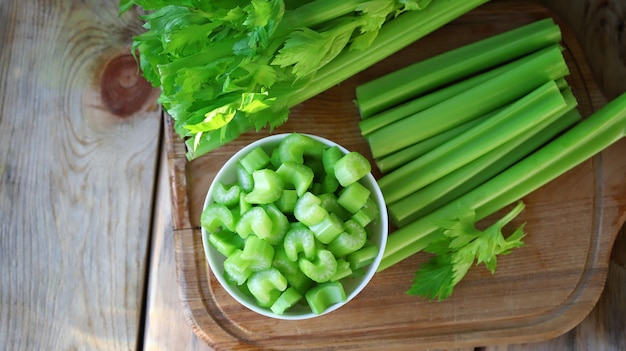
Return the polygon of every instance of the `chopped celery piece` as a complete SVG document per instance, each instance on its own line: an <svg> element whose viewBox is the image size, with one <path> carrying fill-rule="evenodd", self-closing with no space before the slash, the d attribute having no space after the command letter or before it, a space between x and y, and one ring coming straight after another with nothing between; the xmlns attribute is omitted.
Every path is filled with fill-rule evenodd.
<svg viewBox="0 0 626 351"><path fill-rule="evenodd" d="M270 163L273 169L277 169L282 163L279 152L278 148L274 148L272 151L270 158Z"/></svg>
<svg viewBox="0 0 626 351"><path fill-rule="evenodd" d="M303 253L305 258L312 259L315 257L316 245L314 234L310 229L303 225L296 224L286 233L283 245L287 256L292 261L297 261L299 257L299 253Z"/></svg>
<svg viewBox="0 0 626 351"><path fill-rule="evenodd" d="M324 249L320 249L315 252L315 257L311 260L303 257L298 260L299 268L304 274L315 282L322 283L330 280L335 274L337 270L337 262L335 257L332 252Z"/></svg>
<svg viewBox="0 0 626 351"><path fill-rule="evenodd" d="M215 233L218 229L222 228L231 231L235 231L235 219L233 214L229 208L222 204L211 203L204 209L201 215L201 225L207 232L211 233Z"/></svg>
<svg viewBox="0 0 626 351"><path fill-rule="evenodd" d="M378 206L374 200L371 197L367 199L367 201L365 205L351 217L354 220L362 226L365 227L372 222L377 218L379 214L379 210Z"/></svg>
<svg viewBox="0 0 626 351"><path fill-rule="evenodd" d="M244 199L246 198L247 193L243 192L241 192L239 198L239 215L241 216L246 212L251 209L253 205Z"/></svg>
<svg viewBox="0 0 626 351"><path fill-rule="evenodd" d="M334 175L326 174L324 174L323 178L320 184L320 189L319 193L322 194L329 193L333 193L337 191L338 190L340 185L337 179Z"/></svg>
<svg viewBox="0 0 626 351"><path fill-rule="evenodd" d="M276 201L276 205L283 213L288 214L293 214L295 207L295 205L298 199L297 191L292 189L284 189L281 194L280 198Z"/></svg>
<svg viewBox="0 0 626 351"><path fill-rule="evenodd" d="M239 162L236 165L236 171L238 182L238 184L240 187L244 192L248 192L252 190L254 185L254 181L252 176L252 172L248 172Z"/></svg>
<svg viewBox="0 0 626 351"><path fill-rule="evenodd" d="M271 219L263 208L258 206L254 206L244 213L236 225L236 232L243 238L247 238L250 234L254 234L261 238L266 238L271 236L272 232L272 226L273 224Z"/></svg>
<svg viewBox="0 0 626 351"><path fill-rule="evenodd" d="M324 208L320 206L321 200L315 195L310 192L306 192L302 197L300 197L296 203L294 211L294 215L298 221L307 226L310 226L321 222L324 218L328 216L328 212Z"/></svg>
<svg viewBox="0 0 626 351"><path fill-rule="evenodd" d="M334 176L334 167L336 162L344 156L344 152L337 146L335 145L325 149L322 153L322 161L325 173Z"/></svg>
<svg viewBox="0 0 626 351"><path fill-rule="evenodd" d="M276 170L276 174L278 174L283 180L286 183L292 184L295 188L298 196L302 196L312 184L314 176L313 170L305 165L296 163L291 161L286 161Z"/></svg>
<svg viewBox="0 0 626 351"><path fill-rule="evenodd" d="M270 169L259 169L261 170L256 170L252 173L254 184L252 191L246 194L245 199L248 202L254 204L266 204L274 202L279 199L284 187L283 179L274 171Z"/></svg>
<svg viewBox="0 0 626 351"><path fill-rule="evenodd" d="M284 247L285 246L277 245L273 247L275 247L275 251L273 259L272 266L279 270L282 274L286 277L297 274L299 270L297 260L292 260L288 257Z"/></svg>
<svg viewBox="0 0 626 351"><path fill-rule="evenodd" d="M378 254L378 247L373 244L368 244L362 248L352 253L347 256L347 260L350 264L350 266L353 270L357 270L366 266L372 263L376 258Z"/></svg>
<svg viewBox="0 0 626 351"><path fill-rule="evenodd" d="M260 147L254 147L251 151L241 158L239 162L248 173L252 173L257 170L263 169L270 164L270 156Z"/></svg>
<svg viewBox="0 0 626 351"><path fill-rule="evenodd" d="M369 190L359 182L354 182L340 191L337 201L344 208L353 214L360 210L365 205L371 194Z"/></svg>
<svg viewBox="0 0 626 351"><path fill-rule="evenodd" d="M227 257L231 255L234 251L238 249L242 249L244 245L244 240L240 236L233 232L226 230L221 230L216 232L212 233L208 236L208 240L211 245L217 249L217 251Z"/></svg>
<svg viewBox="0 0 626 351"><path fill-rule="evenodd" d="M334 163L334 173L341 186L346 187L362 178L371 172L371 166L368 160L360 153L353 151L345 155Z"/></svg>
<svg viewBox="0 0 626 351"><path fill-rule="evenodd" d="M254 235L250 235L245 241L244 247L242 251L241 258L250 262L249 268L254 271L260 271L271 267L273 260L275 251L272 245L266 241Z"/></svg>
<svg viewBox="0 0 626 351"><path fill-rule="evenodd" d="M238 249L229 255L224 262L224 269L228 276L239 285L244 284L253 272L250 267L250 262L246 260L241 257L243 251Z"/></svg>
<svg viewBox="0 0 626 351"><path fill-rule="evenodd" d="M285 235L290 228L289 220L285 214L274 204L268 204L263 206L267 215L271 219L272 223L272 227L271 234L265 238L270 244L275 245L282 243Z"/></svg>
<svg viewBox="0 0 626 351"><path fill-rule="evenodd" d="M335 238L326 248L333 253L337 258L345 256L363 247L367 239L366 229L357 222L351 219L344 222L344 231Z"/></svg>
<svg viewBox="0 0 626 351"><path fill-rule="evenodd" d="M275 302L271 305L270 310L276 314L281 315L300 301L304 296L298 292L298 290L293 287L288 287L278 298Z"/></svg>
<svg viewBox="0 0 626 351"><path fill-rule="evenodd" d="M315 285L316 283L304 274L298 267L297 271L292 274L287 274L283 273L288 282L289 286L293 287L297 290L302 294L303 294L309 289ZM294 262L297 267L299 262Z"/></svg>
<svg viewBox="0 0 626 351"><path fill-rule="evenodd" d="M314 176L313 178L313 182L320 182L322 179L325 172L321 157L308 157L304 159L304 161L303 165L311 170Z"/></svg>
<svg viewBox="0 0 626 351"><path fill-rule="evenodd" d="M337 270L335 274L330 280L331 281L339 281L344 278L348 277L352 275L353 271L351 268L350 262L347 261L343 259L337 259Z"/></svg>
<svg viewBox="0 0 626 351"><path fill-rule="evenodd" d="M283 139L282 139L278 147L280 158L282 162L294 162L300 164L304 164L304 155L321 158L322 152L325 148L325 145L321 142L303 134L296 133L292 133Z"/></svg>
<svg viewBox="0 0 626 351"><path fill-rule="evenodd" d="M281 292L287 289L287 280L276 268L269 268L268 269L252 273L247 282L247 286L249 290L256 299L258 303L268 308L279 297Z"/></svg>
<svg viewBox="0 0 626 351"><path fill-rule="evenodd" d="M239 196L241 192L241 187L237 184L235 184L228 186L220 182L216 182L214 185L214 190L212 196L215 203L227 205L225 206L230 207L237 205L239 201Z"/></svg>
<svg viewBox="0 0 626 351"><path fill-rule="evenodd" d="M329 213L333 213L341 219L345 221L351 217L351 215L346 209L339 205L337 197L334 193L324 193L317 196L321 201L320 205Z"/></svg>
<svg viewBox="0 0 626 351"><path fill-rule="evenodd" d="M339 234L343 232L343 222L337 215L333 213L329 213L323 220L316 224L311 225L309 228L314 234L316 239L323 244L327 244L333 241Z"/></svg>
<svg viewBox="0 0 626 351"><path fill-rule="evenodd" d="M343 285L339 282L325 282L327 283L322 283L312 288L305 293L305 298L314 314L321 314L333 305L346 301L347 297Z"/></svg>

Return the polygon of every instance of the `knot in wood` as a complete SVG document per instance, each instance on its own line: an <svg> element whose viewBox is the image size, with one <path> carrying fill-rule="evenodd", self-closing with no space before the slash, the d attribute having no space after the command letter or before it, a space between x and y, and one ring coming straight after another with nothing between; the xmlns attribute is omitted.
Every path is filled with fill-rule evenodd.
<svg viewBox="0 0 626 351"><path fill-rule="evenodd" d="M130 116L141 109L144 104L149 98L153 87L140 74L138 70L137 63L132 55L129 54L116 57L109 61L106 65L101 76L100 87L102 100L105 107L113 114L122 118Z"/></svg>

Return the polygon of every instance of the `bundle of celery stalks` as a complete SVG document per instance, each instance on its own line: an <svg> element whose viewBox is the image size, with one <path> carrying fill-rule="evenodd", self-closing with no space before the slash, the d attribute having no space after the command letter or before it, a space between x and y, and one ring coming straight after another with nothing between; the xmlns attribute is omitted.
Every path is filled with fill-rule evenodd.
<svg viewBox="0 0 626 351"><path fill-rule="evenodd" d="M409 293L442 300L451 295L454 287L475 263L484 263L494 273L498 256L523 245L523 225L506 239L501 228L523 210L522 198L622 138L626 132L626 93L587 118L581 118L574 95L566 79L570 71L562 54L560 27L551 19L544 19L416 63L357 87L357 102L362 118L359 126L370 147L376 164L383 175L378 181L387 203L391 220L398 229L390 235L379 272L424 249L435 256L419 268ZM519 203L502 219L483 231L477 230L474 223L511 205Z"/></svg>

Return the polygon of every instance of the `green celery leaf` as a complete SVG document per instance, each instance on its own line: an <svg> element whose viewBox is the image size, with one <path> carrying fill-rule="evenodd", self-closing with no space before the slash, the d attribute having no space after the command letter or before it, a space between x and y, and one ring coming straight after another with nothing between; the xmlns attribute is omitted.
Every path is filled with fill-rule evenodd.
<svg viewBox="0 0 626 351"><path fill-rule="evenodd" d="M453 266L450 256L436 256L420 266L414 277L413 283L406 294L420 296L432 300L436 298L439 300L447 299L453 292Z"/></svg>
<svg viewBox="0 0 626 351"><path fill-rule="evenodd" d="M333 59L346 47L355 29L359 23L350 19L342 18L338 21L335 21L329 30L319 32L305 27L290 33L283 46L276 55L272 63L283 68L291 66L294 74L299 79L306 77L311 75Z"/></svg>
<svg viewBox="0 0 626 351"><path fill-rule="evenodd" d="M441 221L437 224L444 235L428 244L425 251L435 255L427 264L420 267L416 273L412 286L407 293L414 295L419 295L431 299L437 297L441 300L450 296L454 288L465 276L474 263L478 264L484 263L491 273L495 273L497 262L497 255L509 253L511 249L523 246L522 238L526 235L523 230L524 225L519 226L507 239L503 236L502 231L503 227L515 218L524 208L524 204L520 201L511 211L483 231L477 230L475 226L475 212L468 207L459 204L457 217L451 220Z"/></svg>

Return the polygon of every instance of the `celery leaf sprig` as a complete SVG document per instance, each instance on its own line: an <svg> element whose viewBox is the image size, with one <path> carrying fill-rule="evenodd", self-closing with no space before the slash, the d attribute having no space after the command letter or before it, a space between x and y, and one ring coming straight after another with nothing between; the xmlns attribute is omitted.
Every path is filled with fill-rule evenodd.
<svg viewBox="0 0 626 351"><path fill-rule="evenodd" d="M459 206L460 213L457 218L438 223L443 235L429 244L425 251L436 255L420 267L415 274L412 287L406 292L410 295L416 295L431 299L443 300L452 295L454 288L465 276L471 267L483 263L493 275L496 270L497 256L510 253L512 249L524 246L522 239L525 235L523 223L512 234L505 238L502 232L504 226L513 220L525 207L524 203L520 201L510 212L484 230L480 230L475 227L475 212L466 207Z"/></svg>

